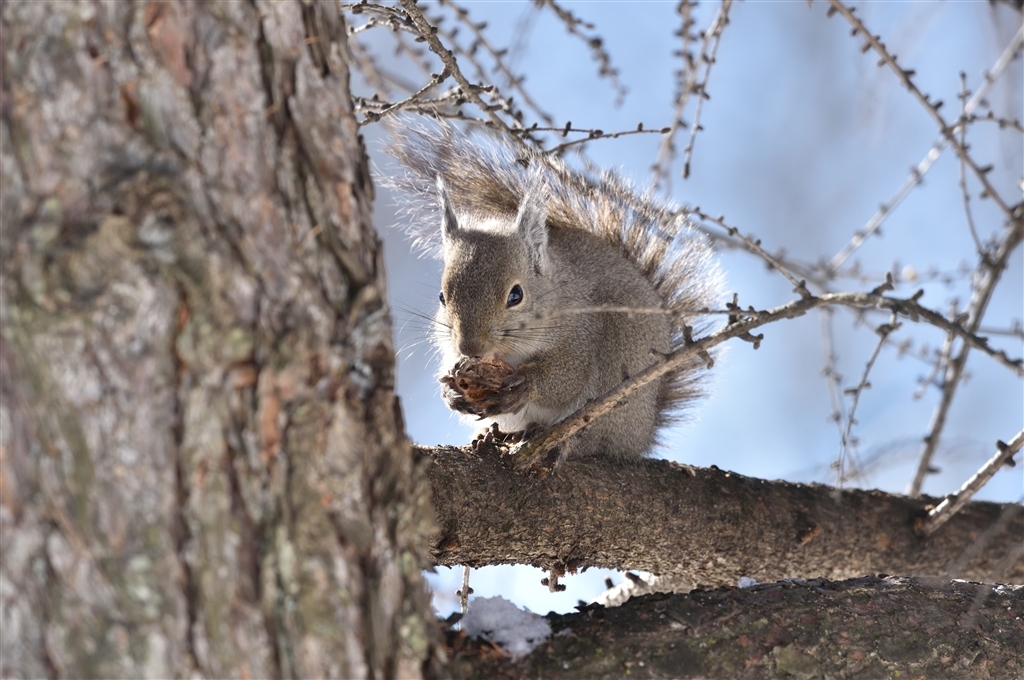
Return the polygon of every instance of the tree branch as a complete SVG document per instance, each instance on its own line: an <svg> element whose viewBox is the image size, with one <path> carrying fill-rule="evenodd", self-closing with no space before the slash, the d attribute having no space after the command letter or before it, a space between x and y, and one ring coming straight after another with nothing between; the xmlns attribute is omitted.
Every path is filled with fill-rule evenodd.
<svg viewBox="0 0 1024 680"><path fill-rule="evenodd" d="M1010 218L1012 210L997 192L988 179L987 174L991 167L981 168L970 156L967 150L957 139L954 133L954 128L946 123L939 111L942 101L932 102L916 85L912 80L913 70L901 68L897 63L896 56L889 53L879 36L871 34L866 27L854 14L854 10L846 6L839 0L829 0L830 4L829 16L834 12L841 13L853 27L852 35L862 34L866 42L861 51L872 49L880 56L879 66L888 65L903 85L922 105L939 127L940 132L954 151L971 169L985 189L983 196L991 198L1003 212Z"/></svg>
<svg viewBox="0 0 1024 680"><path fill-rule="evenodd" d="M436 564L477 566L522 562L558 573L588 567L635 569L682 577L702 584L731 584L744 575L766 583L787 577L845 578L870 573L968 578L976 581L1024 580L1024 563L999 564L1024 535L1024 514L1019 504L969 503L940 530L925 538L920 529L936 499L918 499L872 491L752 479L716 469L696 469L661 460L622 463L596 458L570 458L554 475L529 476L514 472L512 460L484 444L479 449L442 447L417 450L427 458L434 505L440 529L431 552ZM1006 515L999 531L991 533L982 546L974 539Z"/></svg>
<svg viewBox="0 0 1024 680"><path fill-rule="evenodd" d="M726 588L682 594L644 596L616 608L586 607L579 613L548 617L555 635L532 654L515 663L494 654L491 645L455 637L451 658L458 677L630 678L929 677L986 678L1022 676L1024 660L1020 652L1021 622L1024 617L1024 588L924 579L868 576L841 582L823 580L767 584L745 589Z"/></svg>
<svg viewBox="0 0 1024 680"><path fill-rule="evenodd" d="M431 25L422 14L416 4L415 0L401 0L401 4L408 14L420 35L427 43L431 50L437 55L444 65L444 71L441 77L442 82L448 74L454 77L459 84L467 98L475 103L496 128L506 133L509 139L519 140L504 121L477 95L477 90L462 73L457 64L453 52L445 47L437 37L437 28Z"/></svg>
<svg viewBox="0 0 1024 680"><path fill-rule="evenodd" d="M981 253L970 304L968 310L970 316L964 331L973 335L979 327L1002 274L1008 265L1010 258L1024 239L1024 204L1019 204L1013 208L1013 218L1008 224L1004 235L992 252ZM962 379L970 349L978 345L967 341L965 337L961 336L964 341L956 357L947 365L941 386L941 397L933 415L927 434L924 438L920 454L918 468L908 490L911 495L919 495L925 479L932 469L931 461L938 446L953 399Z"/></svg>
<svg viewBox="0 0 1024 680"><path fill-rule="evenodd" d="M863 308L886 309L915 321L921 319L963 339L965 356L967 348L976 347L1020 375L1024 375L1024 359L1008 359L1004 352L989 348L987 340L973 334L976 323L969 329L918 304L922 291L907 299L888 297L880 293L892 289L891 278L870 293L830 293L818 296L811 296L799 281L797 289L802 298L766 311L734 309L728 326L698 340L690 341L683 347L665 356L637 374L626 379L611 391L591 401L550 429L519 446L517 464L522 468L535 465L560 444L589 425L592 420L616 408L643 386L683 366L694 353L709 358L708 350L732 338L738 337L753 342L756 349L762 337L749 334L753 329L784 318L797 318L816 308L835 305ZM992 281L996 279L1002 267L992 266ZM997 261L1004 266L1007 255ZM692 310L697 315L701 310Z"/></svg>
<svg viewBox="0 0 1024 680"><path fill-rule="evenodd" d="M980 488L1005 465L1013 466L1012 458L1024 445L1024 430L1020 430L1007 444L1000 440L996 442L997 453L991 458L970 478L964 483L958 491L948 496L936 507L929 514L929 519L925 529L926 533L931 534L948 521L950 517L960 510Z"/></svg>
<svg viewBox="0 0 1024 680"><path fill-rule="evenodd" d="M829 261L825 271L834 272L864 243L869 236L877 231L884 221L913 189L922 182L924 176L938 159L947 141L944 136L935 143L922 160L913 168L909 176L890 199L881 205L865 226L856 232L850 242ZM984 81L963 108L961 116L950 132L955 135L974 119L973 113L984 100L989 90L1001 73L1011 62L1024 42L1024 27L1023 25L1003 51L991 70L984 74Z"/></svg>

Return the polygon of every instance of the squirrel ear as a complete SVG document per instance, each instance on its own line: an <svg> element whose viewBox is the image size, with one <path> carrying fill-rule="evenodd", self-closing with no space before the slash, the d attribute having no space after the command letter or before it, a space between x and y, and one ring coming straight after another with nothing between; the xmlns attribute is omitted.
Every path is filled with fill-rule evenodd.
<svg viewBox="0 0 1024 680"><path fill-rule="evenodd" d="M547 193L540 177L535 175L532 179L520 205L516 219L516 229L526 246L530 260L538 274L544 274L547 270L547 243L548 239L547 218Z"/></svg>
<svg viewBox="0 0 1024 680"><path fill-rule="evenodd" d="M440 173L437 177L438 198L441 216L442 241L446 244L453 240L459 230L459 226L451 204L450 197L445 183Z"/></svg>

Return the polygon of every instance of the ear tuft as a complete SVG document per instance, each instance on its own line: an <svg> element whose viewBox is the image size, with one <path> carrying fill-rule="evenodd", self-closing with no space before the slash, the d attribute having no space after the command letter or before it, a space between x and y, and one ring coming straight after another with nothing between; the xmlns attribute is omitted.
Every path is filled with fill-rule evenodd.
<svg viewBox="0 0 1024 680"><path fill-rule="evenodd" d="M436 183L437 183L439 207L441 214L441 222L442 240L446 247L457 235L459 228L458 222L454 213L447 187L442 176L438 173Z"/></svg>
<svg viewBox="0 0 1024 680"><path fill-rule="evenodd" d="M548 194L542 176L538 171L531 174L528 187L520 205L516 219L516 229L525 244L531 263L538 274L546 273L548 266L547 247L548 239L547 212Z"/></svg>

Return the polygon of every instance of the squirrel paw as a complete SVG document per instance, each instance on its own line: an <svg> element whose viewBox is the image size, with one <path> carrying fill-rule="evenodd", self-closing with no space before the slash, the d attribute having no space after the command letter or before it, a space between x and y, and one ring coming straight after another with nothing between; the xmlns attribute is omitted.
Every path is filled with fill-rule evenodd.
<svg viewBox="0 0 1024 680"><path fill-rule="evenodd" d="M521 410L526 404L528 393L528 386L525 376L518 372L505 377L498 389L483 396L476 404L483 416L490 416L515 413Z"/></svg>
<svg viewBox="0 0 1024 680"><path fill-rule="evenodd" d="M442 398L449 408L458 412L482 417L484 415L478 403L469 400L462 392L455 388L454 381L442 379Z"/></svg>

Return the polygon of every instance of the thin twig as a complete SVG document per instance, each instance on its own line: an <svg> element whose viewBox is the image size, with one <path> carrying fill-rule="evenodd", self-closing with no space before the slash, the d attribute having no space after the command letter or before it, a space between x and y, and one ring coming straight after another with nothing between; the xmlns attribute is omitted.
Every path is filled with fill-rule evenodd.
<svg viewBox="0 0 1024 680"><path fill-rule="evenodd" d="M930 385L938 385L941 390L942 385L939 381L939 377L949 364L956 338L955 334L947 332L944 339L943 344L931 366L931 372L925 377L920 379L919 387L912 396L916 400L924 397ZM957 311L957 300L950 301L949 319L956 319L960 316Z"/></svg>
<svg viewBox="0 0 1024 680"><path fill-rule="evenodd" d="M1024 341L1024 326L1019 319L1014 319L1009 328L1004 328L982 327L978 329L979 333L985 336L992 335L1010 336Z"/></svg>
<svg viewBox="0 0 1024 680"><path fill-rule="evenodd" d="M599 75L608 78L616 94L616 106L620 105L626 96L626 89L619 80L619 70L612 65L610 56L603 46L603 40L597 35L588 35L578 30L581 26L588 30L592 30L594 26L578 18L570 11L560 6L553 0L536 0L537 4L550 8L557 17L562 20L570 34L579 38L585 43L591 51L592 56L599 66Z"/></svg>
<svg viewBox="0 0 1024 680"><path fill-rule="evenodd" d="M361 125L370 122L375 122L384 116L390 113L408 108L411 104L421 101L424 95L449 77L450 73L446 66L440 74L436 74L432 76L428 83L412 94L407 99L397 102L385 105L378 111L370 110L366 110L364 120L360 122Z"/></svg>
<svg viewBox="0 0 1024 680"><path fill-rule="evenodd" d="M969 230L975 244L976 252L981 253L983 249L974 221L970 203L971 199L967 183L966 165L961 157L959 164L959 182L962 192L962 197ZM961 120L966 119L968 114L966 107L968 96L966 73L960 72L961 90L960 97L962 105ZM967 143L966 138L967 126L963 124L960 128L960 142L966 148Z"/></svg>
<svg viewBox="0 0 1024 680"><path fill-rule="evenodd" d="M974 494L1005 465L1009 464L1013 457L1024 445L1024 430L1020 430L1007 444L1001 441L996 442L997 453L990 459L954 493L948 496L933 509L929 513L924 530L925 535L933 533L946 522L967 503Z"/></svg>
<svg viewBox="0 0 1024 680"><path fill-rule="evenodd" d="M998 117L990 110L986 116L981 116L973 115L968 117L967 123L986 122L991 122L996 123L1001 130L1010 129L1020 133L1024 133L1024 127L1019 120Z"/></svg>
<svg viewBox="0 0 1024 680"><path fill-rule="evenodd" d="M722 329L706 336L662 357L647 368L625 380L609 392L589 402L583 407L550 429L518 447L517 467L529 467L571 436L588 426L592 420L622 405L633 393L649 383L685 365L695 355L707 357L710 349L730 339L739 337L752 342L756 348L764 337L751 335L750 330L785 318L797 318L816 308L835 305L863 308L885 308L915 320L926 317L914 298L906 299L893 298L873 292L869 293L831 293L818 296L807 295L790 303L768 310L733 310L734 322ZM927 320L941 327L954 328L958 326L929 311ZM1024 361L1014 362L1017 374L1024 374Z"/></svg>
<svg viewBox="0 0 1024 680"><path fill-rule="evenodd" d="M965 330L972 335L976 333L1000 277L1007 265L1011 255L1024 238L1024 204L1019 204L1008 226L1004 237L992 255L982 253L969 310L970 316ZM920 495L924 480L931 468L931 461L940 439L956 390L960 383L970 349L976 346L966 341L945 372L940 401L935 411L922 447L918 468L907 494L914 497Z"/></svg>
<svg viewBox="0 0 1024 680"><path fill-rule="evenodd" d="M551 155L559 155L569 148L602 139L614 139L624 136L639 134L664 134L668 129L646 129L641 122L636 129L607 133L599 129L580 129L567 126L560 128L542 128L535 126L528 128L529 131L550 132L557 132L563 135L570 133L587 133L586 137L570 141L548 149L545 153Z"/></svg>
<svg viewBox="0 0 1024 680"><path fill-rule="evenodd" d="M468 565L463 567L462 586L458 593L460 600L461 613L462 613L464 617L468 609L468 599L471 591L469 586L470 572L471 569Z"/></svg>
<svg viewBox="0 0 1024 680"><path fill-rule="evenodd" d="M834 333L833 329L834 315L832 308L825 307L821 309L819 316L819 326L824 364L822 371L832 410L829 419L836 425L841 444L840 457L833 465L836 471L836 485L839 489L844 481L843 458L844 429L842 423L847 420L844 401L841 396L842 392L841 383L842 377L838 370L838 358L835 352Z"/></svg>
<svg viewBox="0 0 1024 680"><path fill-rule="evenodd" d="M515 75L512 69L505 62L504 56L508 50L498 50L492 45L483 32L487 24L473 22L469 17L469 11L450 0L438 0L441 6L448 5L452 8L458 21L463 24L473 33L475 40L470 49L461 51L466 55L472 55L477 45L482 46L494 61L495 68L503 74L507 80L510 87L520 94L525 104L548 125L552 125L554 121L553 117L539 106L523 85L524 77ZM481 64L474 60L474 65L477 69L479 77L483 79L485 74ZM453 44L455 40L454 31L446 33Z"/></svg>
<svg viewBox="0 0 1024 680"><path fill-rule="evenodd" d="M936 142L921 161L913 168L909 176L889 200L881 206L864 227L856 233L849 243L832 258L828 265L830 271L836 270L864 243L867 238L878 230L886 218L921 181L941 154L948 141L944 138ZM984 81L965 106L965 110L969 115L983 102L985 96L1000 74L1012 61L1014 56L1024 43L1024 27L1023 25L998 58L991 71L984 74ZM951 130L956 133L967 121L960 120Z"/></svg>
<svg viewBox="0 0 1024 680"><path fill-rule="evenodd" d="M991 348L985 337L969 332L960 324L920 304L915 297L907 298L896 298L875 294L849 293L830 293L831 304L869 310L882 310L901 314L916 322L923 321L944 331L948 337L958 338L990 357L1019 376L1024 378L1024 358L1010 359L1004 351ZM737 310L688 309L684 310L655 307L644 308L631 306L602 305L572 307L555 310L533 317L535 322L586 314L613 313L630 315L663 315L676 318L707 315L735 315ZM746 317L757 318L771 313L766 311L745 310L741 313ZM883 326L875 331L881 333Z"/></svg>
<svg viewBox="0 0 1024 680"><path fill-rule="evenodd" d="M871 371L877 360L890 334L901 326L894 312L889 322L879 326L875 329L880 339L866 364L860 380L856 386L845 390L844 394L852 397L849 411L846 418L846 424L841 436L841 445L837 476L837 488L842 488L842 483L845 477L845 466L847 459L855 456L856 446L856 440L853 436L853 427L857 424L856 413L861 395L863 391L870 388L871 384L868 379ZM854 461L855 468L859 468L858 461Z"/></svg>
<svg viewBox="0 0 1024 680"><path fill-rule="evenodd" d="M989 181L987 174L992 168L988 165L985 169L978 166L958 140L953 132L954 128L947 124L939 111L942 101L931 102L928 96L921 92L912 79L914 71L898 66L896 57L889 52L878 36L871 34L863 23L855 15L853 9L846 6L839 0L829 0L832 9L843 15L854 28L853 33L864 35L866 49L873 49L880 57L879 66L888 65L906 89L916 98L935 121L946 141L958 155L972 170L985 189L983 196L991 198L1009 218L1013 211L1001 197Z"/></svg>
<svg viewBox="0 0 1024 680"><path fill-rule="evenodd" d="M675 134L683 122L683 114L688 104L690 96L697 91L698 63L707 63L710 45L713 34L710 28L703 33L703 39L699 59L695 60L690 49L692 38L690 31L694 23L692 16L692 3L685 0L676 8L682 18L680 33L683 44L679 54L683 60L683 66L679 71L681 78L676 97L675 108L667 132L660 145L657 159L652 167L654 173L652 189L663 188L667 194L670 190L671 166L675 153ZM717 21L719 14L715 14L712 25Z"/></svg>
<svg viewBox="0 0 1024 680"><path fill-rule="evenodd" d="M722 6L716 15L711 27L708 29L712 36L710 50L707 56L703 80L697 85L698 91L698 96L693 119L691 123L689 141L684 150L684 165L682 176L685 180L689 177L692 154L698 129L702 129L699 123L703 102L708 98L707 91L707 85L712 67L714 63L723 29L728 23L728 15L732 0L723 0Z"/></svg>
<svg viewBox="0 0 1024 680"><path fill-rule="evenodd" d="M486 114L492 124L520 144L526 146L524 142L511 133L509 126L480 98L475 89L458 68L453 52L445 47L436 35L437 29L428 22L418 8L415 0L400 0L401 4L415 25L420 35L427 43L430 48L441 60L447 72L458 82L467 98L471 100L480 110Z"/></svg>
<svg viewBox="0 0 1024 680"><path fill-rule="evenodd" d="M469 11L447 0L441 0L439 5L449 5L457 20L469 27L476 37L468 48L459 45L457 38L460 26L456 25L451 29L442 29L442 24L447 17L443 14L429 20L437 29L437 35L452 46L452 52L471 65L481 83L491 80L485 67L477 57L478 48L483 45L494 61L496 70L505 70L511 79L516 80L501 59L501 53L490 46L482 32L487 26L486 22L475 23L468 17ZM495 83L485 86L478 86L479 91L488 93L494 101L488 106L492 109L503 111L517 123L521 125L525 117L524 112L514 106L512 98L504 96ZM532 103L532 99L520 88L514 88L519 90L525 100ZM459 96L455 104L459 108L465 101L465 97ZM461 88L456 88L457 92L461 94Z"/></svg>
<svg viewBox="0 0 1024 680"><path fill-rule="evenodd" d="M743 236L736 227L729 226L724 220L723 216L714 217L704 212L699 207L695 207L689 212L701 221L713 223L725 230L730 237L739 241L740 246L752 253L759 256L767 262L771 268L776 269L792 283L796 289L806 290L804 280L798 279L778 257L772 255L762 248L760 239Z"/></svg>

